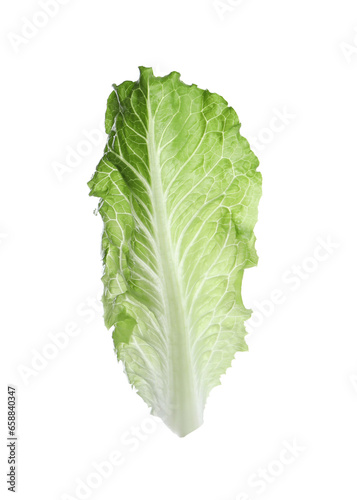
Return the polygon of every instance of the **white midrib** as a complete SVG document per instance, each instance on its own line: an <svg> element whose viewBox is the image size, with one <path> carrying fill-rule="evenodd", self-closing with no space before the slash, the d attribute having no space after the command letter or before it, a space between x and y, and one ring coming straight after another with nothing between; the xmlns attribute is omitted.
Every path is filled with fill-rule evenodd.
<svg viewBox="0 0 357 500"><path fill-rule="evenodd" d="M169 414L162 417L178 435L183 436L200 426L202 422L202 410L199 406L200 402L195 391L192 360L188 338L188 328L186 322L184 303L171 241L171 234L167 214L161 175L160 160L155 142L154 123L152 117L148 87L147 107L148 111L148 130L147 135L148 151L151 179L153 216L159 253L158 260L161 267L161 280L163 287L163 295L165 314L167 321L167 330L170 361L169 362L170 369L169 380Z"/></svg>

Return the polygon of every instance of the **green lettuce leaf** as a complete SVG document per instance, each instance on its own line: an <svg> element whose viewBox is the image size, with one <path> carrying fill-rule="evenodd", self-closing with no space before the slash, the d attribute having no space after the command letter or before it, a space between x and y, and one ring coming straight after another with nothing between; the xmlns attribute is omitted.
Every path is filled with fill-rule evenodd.
<svg viewBox="0 0 357 500"><path fill-rule="evenodd" d="M244 307L241 296L241 286L244 269L257 264L253 230L257 217L257 208L261 193L261 175L256 170L259 163L246 141L240 134L240 123L235 112L221 96L181 82L179 73L174 72L164 77L155 77L151 69L140 67L140 78L137 82L125 81L109 95L106 117L108 140L103 156L89 185L92 195L100 198L99 210L104 222L102 243L105 323L108 328L114 327L113 338L118 359L122 361L129 380L146 403L178 436L184 436L202 424L205 402L211 389L220 383L220 378L231 364L236 352L247 350L244 323L252 313Z"/></svg>

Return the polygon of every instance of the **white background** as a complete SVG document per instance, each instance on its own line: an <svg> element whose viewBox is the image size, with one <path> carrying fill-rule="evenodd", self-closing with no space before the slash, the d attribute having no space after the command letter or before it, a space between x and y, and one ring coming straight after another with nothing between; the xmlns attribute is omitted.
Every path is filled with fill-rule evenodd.
<svg viewBox="0 0 357 500"><path fill-rule="evenodd" d="M241 0L222 0L220 5L210 0L63 1L50 19L36 0L1 3L1 195L0 206L1 312L1 489L6 491L6 384L16 384L18 396L18 500L67 500L77 498L141 500L244 500L260 498L275 500L356 498L357 434L356 229L357 6L355 0ZM102 123L111 84L138 78L138 65L152 66L157 76L179 70L183 80L223 95L236 110L242 123L242 131L261 160L264 188L256 230L259 267L246 271L243 290L245 305L255 310L247 339L251 352L238 354L221 387L215 389L209 398L203 427L183 439L178 438L150 415L146 406L131 389L114 354L111 337L104 327L97 297L101 291L100 218L92 215L98 200L88 198L87 184L100 158L106 137L100 132L95 145L81 142ZM123 455L122 463L99 476L94 465L111 459L115 449ZM65 165L68 150L82 150L74 168ZM55 350L52 334L60 334L65 347ZM287 442L297 447L296 457L283 452ZM321 241L330 246L329 252L320 248ZM44 26L31 29L32 20ZM60 176L58 164L68 168ZM272 119L284 113L284 121ZM83 482L93 485L83 490Z"/></svg>

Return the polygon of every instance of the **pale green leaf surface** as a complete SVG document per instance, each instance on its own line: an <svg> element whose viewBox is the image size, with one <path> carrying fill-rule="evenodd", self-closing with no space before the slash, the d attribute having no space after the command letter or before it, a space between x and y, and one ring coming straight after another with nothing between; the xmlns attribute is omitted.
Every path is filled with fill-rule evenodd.
<svg viewBox="0 0 357 500"><path fill-rule="evenodd" d="M261 193L261 175L256 171L258 161L239 131L240 125L237 115L222 97L180 81L178 73L174 72L162 78L155 77L150 68L140 68L139 82L127 82L115 87L109 98L106 116L107 144L104 154L90 183L91 195L100 197L99 211L103 219L104 297L105 323L108 328L113 327L113 340L118 357L123 363L130 382L156 415L161 417L173 431L182 436L201 425L205 403L210 390L217 385L231 363L236 352L246 350L244 321L251 316L241 300L241 284L244 269L257 264L253 230L257 217L257 208Z"/></svg>

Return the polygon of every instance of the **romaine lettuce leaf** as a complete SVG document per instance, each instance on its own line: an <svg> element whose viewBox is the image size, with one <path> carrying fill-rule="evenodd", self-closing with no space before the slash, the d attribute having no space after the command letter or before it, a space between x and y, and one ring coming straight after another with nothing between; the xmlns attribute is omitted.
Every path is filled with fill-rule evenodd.
<svg viewBox="0 0 357 500"><path fill-rule="evenodd" d="M108 328L114 327L113 338L118 359L122 361L129 380L146 403L180 437L201 426L205 403L210 390L220 383L220 378L231 364L236 352L247 350L244 323L252 313L244 307L241 296L241 286L244 269L257 264L253 230L257 217L257 208L261 193L261 175L256 170L259 162L240 132L240 123L235 112L221 96L181 82L179 73L174 72L164 77L155 77L151 69L141 67L139 82L125 81L110 93L106 115L107 144L103 156L89 185L92 195L100 198L99 210L104 222L102 243L105 323Z"/></svg>

